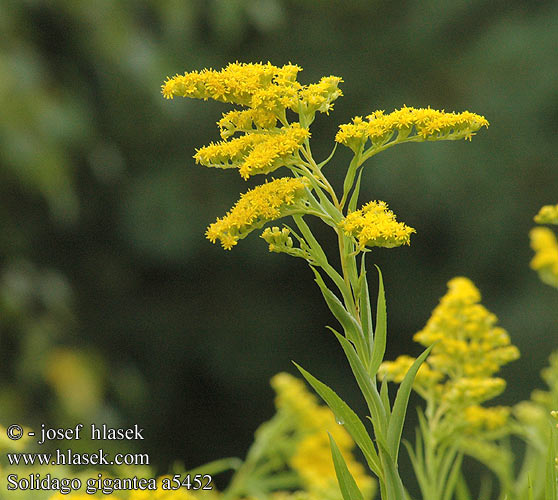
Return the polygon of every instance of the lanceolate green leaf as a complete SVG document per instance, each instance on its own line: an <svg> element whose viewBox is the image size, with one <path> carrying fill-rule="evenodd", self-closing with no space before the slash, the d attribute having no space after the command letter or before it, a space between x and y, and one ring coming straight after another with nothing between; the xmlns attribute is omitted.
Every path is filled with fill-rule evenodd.
<svg viewBox="0 0 558 500"><path fill-rule="evenodd" d="M366 400L369 410L371 414L377 440L385 440L385 432L387 429L387 416L377 389L357 355L356 351L350 342L332 329L343 349L362 393Z"/></svg>
<svg viewBox="0 0 558 500"><path fill-rule="evenodd" d="M387 438L388 444L388 448L396 463L398 455L399 448L403 426L406 414L407 406L409 397L416 374L418 370L430 352L433 346L430 346L417 358L405 376L399 388L397 393L388 427Z"/></svg>
<svg viewBox="0 0 558 500"><path fill-rule="evenodd" d="M381 442L378 442L380 450L380 458L385 474L386 491L387 493L386 500L406 500L408 496L405 491L400 477L398 473L396 462L394 460L387 449L383 446Z"/></svg>
<svg viewBox="0 0 558 500"><path fill-rule="evenodd" d="M321 290L328 307L342 326L347 336L355 345L361 354L364 347L363 336L359 325L351 314L347 312L347 311L337 296L328 289L321 275L316 269L312 267L317 283Z"/></svg>
<svg viewBox="0 0 558 500"><path fill-rule="evenodd" d="M360 419L354 412L334 391L314 377L308 372L298 365L294 363L298 369L308 382L322 398L340 421L342 420L346 429L363 453L371 470L381 479L383 479L383 473L379 458L373 443L369 435Z"/></svg>
<svg viewBox="0 0 558 500"><path fill-rule="evenodd" d="M374 340L373 328L368 283L366 276L365 261L365 253L363 253L361 260L361 270L359 282L360 282L359 299L359 305L362 328L368 346L369 354L371 357Z"/></svg>
<svg viewBox="0 0 558 500"><path fill-rule="evenodd" d="M362 172L362 168L359 172L350 200L349 199L348 210L350 212L355 211L358 201L359 194L361 182Z"/></svg>
<svg viewBox="0 0 558 500"><path fill-rule="evenodd" d="M389 419L391 415L391 410L389 396L388 380L385 377L381 384L380 397L381 395L382 402L388 418Z"/></svg>
<svg viewBox="0 0 558 500"><path fill-rule="evenodd" d="M454 492L461 468L462 458L463 460L463 454L460 453L455 460L451 471L445 484L443 500L451 500Z"/></svg>
<svg viewBox="0 0 558 500"><path fill-rule="evenodd" d="M383 360L386 346L387 324L387 318L385 296L382 274L379 267L377 267L379 275L379 284L377 304L376 323L371 361L369 369L370 376L375 376L379 367Z"/></svg>
<svg viewBox="0 0 558 500"><path fill-rule="evenodd" d="M296 214L292 217L302 233L312 252L314 256L320 265L325 262L327 262L327 258L325 253L308 226L304 220L302 215Z"/></svg>
<svg viewBox="0 0 558 500"><path fill-rule="evenodd" d="M346 464L345 460L331 435L328 432L333 460L336 474L342 495L344 500L363 500L363 496L359 489Z"/></svg>

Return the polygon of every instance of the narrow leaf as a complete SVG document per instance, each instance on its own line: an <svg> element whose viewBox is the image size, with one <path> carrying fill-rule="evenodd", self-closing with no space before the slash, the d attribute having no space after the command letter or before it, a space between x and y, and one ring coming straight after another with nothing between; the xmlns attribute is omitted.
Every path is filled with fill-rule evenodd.
<svg viewBox="0 0 558 500"><path fill-rule="evenodd" d="M388 447L397 464L398 453L400 441L407 408L408 400L416 374L418 370L430 352L433 346L430 346L417 358L405 376L398 390L395 401L393 406L392 413L389 423L387 436L388 440Z"/></svg>
<svg viewBox="0 0 558 500"><path fill-rule="evenodd" d="M445 487L443 500L451 500L458 480L461 469L461 465L463 456L461 452L454 462L452 469L450 473Z"/></svg>
<svg viewBox="0 0 558 500"><path fill-rule="evenodd" d="M379 274L379 284L377 304L376 323L376 327L374 335L374 342L369 372L371 376L375 376L384 356L386 347L387 323L387 318L385 296L382 274L378 266L376 266Z"/></svg>
<svg viewBox="0 0 558 500"><path fill-rule="evenodd" d="M348 207L348 211L351 212L355 210L358 202L359 192L360 191L361 179L363 169L360 169L351 197L349 201Z"/></svg>
<svg viewBox="0 0 558 500"><path fill-rule="evenodd" d="M415 475L419 484L420 489L424 499L428 498L429 485L424 468L424 463L421 456L415 453L411 446L410 442L404 441L404 444L408 452Z"/></svg>
<svg viewBox="0 0 558 500"><path fill-rule="evenodd" d="M313 267L312 267L317 283L321 290L327 304L332 313L342 326L347 336L354 344L358 346L362 344L362 336L360 332L360 327L352 315L348 313L343 305L336 295L328 289L320 273Z"/></svg>
<svg viewBox="0 0 558 500"><path fill-rule="evenodd" d="M371 414L377 440L385 440L385 432L387 428L387 419L386 412L377 389L375 385L368 374L351 343L345 338L333 330L344 351L360 389L366 401Z"/></svg>
<svg viewBox="0 0 558 500"><path fill-rule="evenodd" d="M354 412L334 391L314 377L308 372L298 365L294 363L303 376L322 398L333 412L336 417L344 421L344 426L364 455L371 470L381 479L383 478L382 467L377 453L373 443L369 435L360 419Z"/></svg>
<svg viewBox="0 0 558 500"><path fill-rule="evenodd" d="M378 445L380 449L380 454L381 460L385 473L387 496L387 500L404 500L408 498L399 475L397 466L389 452L388 449L383 446L382 442L378 441Z"/></svg>
<svg viewBox="0 0 558 500"><path fill-rule="evenodd" d="M314 236L309 227L304 220L302 215L295 214L293 218L299 229L302 233L314 256L320 264L327 262L327 258L325 253Z"/></svg>
<svg viewBox="0 0 558 500"><path fill-rule="evenodd" d="M363 333L367 342L370 355L372 354L374 340L374 336L369 292L368 283L366 276L365 261L365 254L363 254L361 260L360 286L359 295L359 304L361 321Z"/></svg>
<svg viewBox="0 0 558 500"><path fill-rule="evenodd" d="M344 500L363 500L363 496L358 487L347 466L343 456L340 451L331 435L328 432L334 466L340 489Z"/></svg>
<svg viewBox="0 0 558 500"><path fill-rule="evenodd" d="M389 398L389 394L388 381L385 377L381 384L380 394L384 408L386 412L388 419L390 418L391 412L391 407Z"/></svg>

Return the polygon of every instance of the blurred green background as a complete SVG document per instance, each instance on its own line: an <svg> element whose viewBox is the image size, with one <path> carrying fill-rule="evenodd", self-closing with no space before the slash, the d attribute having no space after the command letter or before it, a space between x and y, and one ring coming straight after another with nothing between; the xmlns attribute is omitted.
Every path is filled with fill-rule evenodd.
<svg viewBox="0 0 558 500"><path fill-rule="evenodd" d="M135 447L148 452L160 472L178 459L190 467L224 456L244 456L256 427L273 414L273 395L267 380L278 371L294 372L292 359L332 386L359 410L365 411L341 352L325 325L334 323L304 262L268 252L266 244L254 235L228 253L204 239L205 227L227 211L241 193L263 179L244 182L236 172L208 170L193 164L194 149L219 138L215 122L228 107L221 104L162 98L159 87L167 76L205 67L221 68L231 61L295 63L305 68L298 80L309 84L330 73L342 77L344 97L337 101L333 114L318 117L312 129L315 156L321 160L329 153L338 124L377 109L389 111L405 105L460 111L465 109L485 115L492 125L469 142L403 145L375 157L365 169L361 198L386 200L401 220L418 229L410 247L375 251L373 258L385 275L389 313L389 357L421 351L410 339L425 323L451 277L465 274L483 291L483 304L496 313L523 355L503 372L510 382L499 404L514 404L541 384L538 374L550 351L558 347L558 312L556 291L542 284L528 266L531 255L527 236L540 205L558 202L558 67L558 5L555 1L417 0L390 2L367 0L132 0L0 0L0 423L75 425L76 421L144 426L146 440ZM351 155L341 147L325 172L339 185ZM412 436L414 411L406 435ZM322 236L333 245L329 232Z"/></svg>

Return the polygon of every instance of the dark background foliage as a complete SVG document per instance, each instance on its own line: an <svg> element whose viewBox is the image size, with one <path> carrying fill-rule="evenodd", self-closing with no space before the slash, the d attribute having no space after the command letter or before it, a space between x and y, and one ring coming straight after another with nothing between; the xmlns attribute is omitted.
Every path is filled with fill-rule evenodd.
<svg viewBox="0 0 558 500"><path fill-rule="evenodd" d="M389 313L389 357L421 351L410 337L424 325L451 277L465 274L482 290L484 304L496 314L522 352L522 359L503 370L510 384L499 402L508 405L527 398L550 351L556 347L556 291L540 283L528 266L531 255L528 239L532 218L542 204L558 202L558 106L556 54L558 43L558 4L550 1L444 1L176 0L147 1L3 0L0 6L0 274L0 421L61 426L81 421L145 426L146 441L136 447L149 453L161 472L177 459L191 467L222 456L243 456L258 425L273 414L273 395L267 380L278 371L293 372L292 359L338 390L356 408L364 410L345 361L325 325L334 323L304 262L268 252L265 243L254 235L228 253L204 240L204 228L261 178L246 183L236 173L194 167L193 150L218 138L215 122L228 107L221 104L162 98L159 88L166 76L204 67L222 68L230 61L295 63L305 68L298 79L305 84L331 74L343 77L343 96L329 117L320 116L311 130L317 159L328 155L338 125L377 109L390 111L403 105L482 113L492 124L469 142L402 145L374 158L365 168L361 199L385 199L401 220L418 229L410 247L375 251L372 260L382 268L386 283ZM326 172L339 185L351 155L340 148ZM321 233L334 251L329 232Z"/></svg>

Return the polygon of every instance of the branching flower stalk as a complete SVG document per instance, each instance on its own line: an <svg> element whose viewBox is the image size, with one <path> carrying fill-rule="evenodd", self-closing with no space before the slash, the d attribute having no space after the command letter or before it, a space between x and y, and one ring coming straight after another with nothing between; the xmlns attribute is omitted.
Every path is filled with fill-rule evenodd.
<svg viewBox="0 0 558 500"><path fill-rule="evenodd" d="M313 156L310 145L310 127L318 113L328 113L342 93L339 86L343 79L333 76L325 77L315 84L303 85L296 80L301 68L291 64L280 67L269 64L251 64L235 63L220 71L210 70L195 71L169 78L161 87L164 98L185 97L215 100L240 107L225 113L218 123L222 140L196 150L195 161L210 168L237 169L244 180L259 174L269 175L284 167L291 175L274 179L246 192L227 214L208 227L206 237L229 250L253 231L285 217L292 217L296 230L288 226L267 226L261 235L272 252L280 252L306 259L327 304L343 329L343 335L331 328L345 353L368 407L373 434L369 432L362 419L331 389L299 366L300 372L324 400L363 453L369 468L378 478L381 496L385 500L401 500L409 497L398 472L398 455L408 399L415 375L432 346L408 366L393 404L390 400L385 383L378 387L376 376L385 354L387 327L384 292L381 273L374 326L364 257L375 247L391 248L409 244L414 229L399 221L384 201L370 201L357 210L363 165L371 157L395 145L410 142L469 139L482 127L489 126L485 117L469 112L451 113L425 108L404 107L391 113L376 111L365 117L355 117L352 122L340 126L335 141L353 151L353 157L347 169L340 196L324 173L335 152L319 163ZM331 453L340 490L345 500L368 498L358 485L337 435L330 434ZM331 262L305 220L309 216L318 218L335 232L339 248L339 266ZM234 495L254 495L249 479L233 480ZM326 276L334 284L333 291L326 282Z"/></svg>

